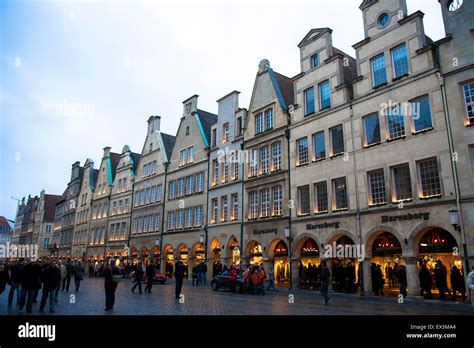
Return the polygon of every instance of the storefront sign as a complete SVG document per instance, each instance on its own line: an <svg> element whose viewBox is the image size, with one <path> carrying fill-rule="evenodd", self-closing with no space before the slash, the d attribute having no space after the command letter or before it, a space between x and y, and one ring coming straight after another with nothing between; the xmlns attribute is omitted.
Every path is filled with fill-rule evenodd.
<svg viewBox="0 0 474 348"><path fill-rule="evenodd" d="M306 226L307 230L321 229L326 228L334 228L338 229L340 224L340 222L335 222L329 223L325 222L327 223L317 224L307 224Z"/></svg>
<svg viewBox="0 0 474 348"><path fill-rule="evenodd" d="M385 216L385 215L381 217L383 223L388 222L400 221L417 220L421 220L421 219L425 220L429 220L430 216L430 212L425 212L427 213L422 213L414 214L408 213L403 215L389 216Z"/></svg>
<svg viewBox="0 0 474 348"><path fill-rule="evenodd" d="M278 231L278 229L264 229L262 230L253 230L253 233L256 234L269 234L271 233L276 234Z"/></svg>

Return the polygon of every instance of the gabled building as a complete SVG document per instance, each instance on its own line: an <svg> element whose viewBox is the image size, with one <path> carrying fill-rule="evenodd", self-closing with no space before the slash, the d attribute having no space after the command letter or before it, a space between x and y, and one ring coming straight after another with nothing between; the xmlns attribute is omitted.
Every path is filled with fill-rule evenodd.
<svg viewBox="0 0 474 348"><path fill-rule="evenodd" d="M45 256L49 254L48 248L50 240L52 239L52 235L55 212L55 203L60 200L62 196L46 194L44 190L42 190L39 197L36 196L31 202L25 215L28 220L27 230L27 234L23 244L29 244L38 245L38 252L39 256Z"/></svg>
<svg viewBox="0 0 474 348"><path fill-rule="evenodd" d="M64 249L66 248L61 248L61 252L60 254L61 240L61 231L63 223L63 215L65 203L66 202L65 195L65 191L59 200L55 203L55 216L54 220L52 238L49 244L49 248L48 249L52 257L66 257L66 258L70 257L70 251Z"/></svg>
<svg viewBox="0 0 474 348"><path fill-rule="evenodd" d="M167 190L165 196L166 201L165 212L165 224L161 243L167 267L165 271L169 275L175 260L182 260L188 266L206 259L206 247L209 241L206 226L209 163L208 159L212 125L217 122L217 115L198 109L198 96L194 95L183 102L183 115L180 121L175 143L170 159L167 174Z"/></svg>
<svg viewBox="0 0 474 348"><path fill-rule="evenodd" d="M243 167L245 156L243 149L243 128L247 115L247 110L239 107L239 92L233 91L218 100L218 119L211 129L210 164L208 210L208 250L208 256L213 272L207 273L211 276L216 273L219 261L222 265L240 265L240 251L243 235L243 200L242 193L244 172Z"/></svg>
<svg viewBox="0 0 474 348"><path fill-rule="evenodd" d="M71 253L71 257L81 259L85 262L87 247L92 241L89 235L89 229L91 214L91 201L96 187L99 174L99 170L94 169L94 163L91 159L87 159L84 165L83 177L79 194L77 199L74 228L74 233Z"/></svg>
<svg viewBox="0 0 474 348"><path fill-rule="evenodd" d="M87 247L87 260L92 261L105 261L106 252L105 251L105 246L107 238L109 209L111 194L117 168L121 155L110 151L110 147L103 148L103 155L99 169L97 180L92 196L90 211L91 211L89 227L88 226L89 244Z"/></svg>
<svg viewBox="0 0 474 348"><path fill-rule="evenodd" d="M127 244L130 248L130 252L131 262L135 263L141 261L145 263L149 260L160 262L161 254L161 249L160 240L162 231L166 185L166 169L169 162L172 150L175 143L175 137L160 131L161 116L150 116L147 122L147 133L141 154L140 160L136 168L133 187L133 204L131 230Z"/></svg>
<svg viewBox="0 0 474 348"><path fill-rule="evenodd" d="M450 150L453 154L453 164L455 175L455 188L456 202L454 210L458 210L458 219L457 226L461 239L462 248L461 252L464 258L469 259L469 266L474 265L474 209L473 199L474 195L474 63L474 4L471 0L465 2L441 0L440 2L446 36L442 39L435 42L429 47L434 51L435 56L439 59L438 63L440 67L441 79L440 85L444 102L445 113L449 118L448 130L449 134Z"/></svg>
<svg viewBox="0 0 474 348"><path fill-rule="evenodd" d="M265 59L260 62L254 85L245 125L244 138L244 145L246 156L244 168L245 236L242 242L243 258L243 265L264 263L267 270L273 263L277 246L282 247L281 240L285 238L284 230L289 227L290 219L289 203L290 198L289 183L289 168L288 155L290 111L294 103L294 93L293 80L274 71L271 67L269 61Z"/></svg>
<svg viewBox="0 0 474 348"><path fill-rule="evenodd" d="M307 227L318 221L323 222L329 212L340 215L346 213L355 208L355 196L338 196L336 192L343 192L347 185L354 188L353 162L347 157L352 148L350 134L352 87L351 82L356 75L356 60L332 45L332 30L328 28L311 29L299 44L301 73L294 78L296 102L291 118L290 135L291 139L290 150L292 213L291 233L294 240L292 256L293 261L292 266L293 284L298 285L299 268L318 266L321 241L326 241L326 233L333 230L328 228L315 230ZM277 283L290 280L278 264L286 265L284 258L283 263L276 259L274 264ZM350 230L354 225L354 221L349 219L339 229ZM285 241L280 241L279 252L287 247ZM329 198L333 197L334 204Z"/></svg>
<svg viewBox="0 0 474 348"><path fill-rule="evenodd" d="M9 220L4 217L5 216L0 216L0 245L6 245L6 243L11 243L14 227L13 228L14 221Z"/></svg>
<svg viewBox="0 0 474 348"><path fill-rule="evenodd" d="M140 159L140 155L131 151L129 146L125 145L122 150L119 162L117 167L114 182L111 191L108 222L108 231L106 243L106 258L111 259L117 265L127 260L128 254L126 247L128 247L128 241L131 225L132 203L133 190L136 173Z"/></svg>
<svg viewBox="0 0 474 348"><path fill-rule="evenodd" d="M74 230L76 214L83 176L84 168L80 166L80 162L76 161L72 166L70 180L62 196L62 199L56 203L56 214L55 223L53 228L55 237L54 236L52 245L56 245L57 251L57 255L60 257L67 258L71 257L74 235Z"/></svg>

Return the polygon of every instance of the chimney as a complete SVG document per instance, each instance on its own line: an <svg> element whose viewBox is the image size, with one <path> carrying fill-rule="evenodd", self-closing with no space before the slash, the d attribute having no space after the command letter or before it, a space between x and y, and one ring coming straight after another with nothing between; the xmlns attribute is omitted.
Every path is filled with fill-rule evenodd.
<svg viewBox="0 0 474 348"><path fill-rule="evenodd" d="M196 95L194 95L184 101L183 102L183 117L185 117L192 114L197 111L198 97L200 96Z"/></svg>
<svg viewBox="0 0 474 348"><path fill-rule="evenodd" d="M79 171L80 163L81 162L77 161L76 162L72 164L71 175L70 181L73 181L75 178L79 176Z"/></svg>
<svg viewBox="0 0 474 348"><path fill-rule="evenodd" d="M147 122L148 122L148 133L150 134L154 132L155 131L160 131L161 117L162 116L150 116Z"/></svg>
<svg viewBox="0 0 474 348"><path fill-rule="evenodd" d="M111 147L106 146L106 147L103 148L104 153L103 154L104 159L106 157L110 157L110 153Z"/></svg>

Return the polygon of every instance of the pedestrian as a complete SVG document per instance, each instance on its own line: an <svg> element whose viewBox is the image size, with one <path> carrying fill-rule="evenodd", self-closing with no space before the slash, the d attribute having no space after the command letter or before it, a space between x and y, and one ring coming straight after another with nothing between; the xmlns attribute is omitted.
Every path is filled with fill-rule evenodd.
<svg viewBox="0 0 474 348"><path fill-rule="evenodd" d="M253 293L254 295L258 295L260 287L260 276L259 272L257 268L254 268L251 278L253 286Z"/></svg>
<svg viewBox="0 0 474 348"><path fill-rule="evenodd" d="M265 291L264 282L266 278L266 274L263 266L262 264L258 270L259 278L259 291L262 295L263 296L265 295Z"/></svg>
<svg viewBox="0 0 474 348"><path fill-rule="evenodd" d="M88 273L89 274L89 278L92 278L94 275L94 268L92 262L89 262Z"/></svg>
<svg viewBox="0 0 474 348"><path fill-rule="evenodd" d="M328 294L328 288L329 282L331 275L329 269L325 260L324 260L322 261L321 262L321 270L320 281L321 279L320 291L325 300L325 304L327 305L331 303L332 301Z"/></svg>
<svg viewBox="0 0 474 348"><path fill-rule="evenodd" d="M10 275L9 274L7 265L6 265L2 262L0 262L0 295L5 291L6 285L7 284L11 285Z"/></svg>
<svg viewBox="0 0 474 348"><path fill-rule="evenodd" d="M103 274L104 276L105 300L105 306L104 310L107 311L113 310L115 302L115 293L119 282L121 278L120 270L114 265L108 265L104 270Z"/></svg>
<svg viewBox="0 0 474 348"><path fill-rule="evenodd" d="M37 289L41 274L32 262L28 262L24 267L22 271L21 297L19 308L20 311L22 311L26 303L26 309L27 313L32 313L32 305L34 302L35 290Z"/></svg>
<svg viewBox="0 0 474 348"><path fill-rule="evenodd" d="M194 267L193 265L192 272L192 286L198 286L199 284L197 268L197 265L195 265Z"/></svg>
<svg viewBox="0 0 474 348"><path fill-rule="evenodd" d="M155 268L152 260L146 267L146 272L147 284L145 288L145 292L151 293L152 286L153 284L153 280L155 276Z"/></svg>
<svg viewBox="0 0 474 348"><path fill-rule="evenodd" d="M180 299L181 291L183 283L183 279L185 275L185 267L182 261L178 261L175 267L175 271L174 274L176 282L175 295L175 299L179 300Z"/></svg>
<svg viewBox="0 0 474 348"><path fill-rule="evenodd" d="M75 288L75 292L79 292L80 285L82 280L83 280L84 274L84 269L81 262L79 261L78 261L74 268L74 276Z"/></svg>
<svg viewBox="0 0 474 348"><path fill-rule="evenodd" d="M446 298L446 293L447 287L446 282L446 278L444 274L443 270L440 264L441 262L442 261L438 260L439 262L436 263L434 271L435 283L439 291L439 299L441 300L445 300Z"/></svg>
<svg viewBox="0 0 474 348"><path fill-rule="evenodd" d="M234 294L236 291L237 282L238 270L234 265L235 264L232 264L229 272L230 284L230 289L232 294Z"/></svg>
<svg viewBox="0 0 474 348"><path fill-rule="evenodd" d="M202 266L201 277L201 281L200 279L201 284L206 284L207 270L207 266L205 261L202 261Z"/></svg>
<svg viewBox="0 0 474 348"><path fill-rule="evenodd" d="M402 294L403 298L406 298L407 296L407 276L406 269L404 265L400 265L397 269L396 273L395 275L398 281L400 289L400 294Z"/></svg>
<svg viewBox="0 0 474 348"><path fill-rule="evenodd" d="M274 277L274 272L273 267L270 267L268 272L269 278L269 285L268 285L266 290L269 291L271 287L274 291L278 291L277 290L275 286Z"/></svg>
<svg viewBox="0 0 474 348"><path fill-rule="evenodd" d="M420 269L419 274L419 278L421 290L421 296L424 296L426 300L427 299L432 299L432 294L431 290L432 286L432 279L429 271L427 268L426 263L423 262Z"/></svg>
<svg viewBox="0 0 474 348"><path fill-rule="evenodd" d="M142 263L140 262L135 268L134 272L135 274L135 279L134 281L135 283L131 290L134 293L136 287L138 286L139 292L139 294L142 294L142 286L143 274Z"/></svg>
<svg viewBox="0 0 474 348"><path fill-rule="evenodd" d="M67 273L66 267L61 260L58 263L58 268L60 269L61 275L61 280L56 289L55 296L55 302L59 302L58 295L61 288L62 283L66 277L66 273Z"/></svg>
<svg viewBox="0 0 474 348"><path fill-rule="evenodd" d="M44 308L46 304L46 300L47 300L49 296L49 309L50 313L55 313L54 307L55 291L57 287L61 280L61 272L57 265L56 260L52 260L47 268L42 272L43 289L40 307L40 312L43 312Z"/></svg>
<svg viewBox="0 0 474 348"><path fill-rule="evenodd" d="M38 295L39 295L39 291L42 287L41 275L43 271L47 268L48 264L47 265L46 261L42 262L41 258L33 263L34 272L36 276L36 284L34 292L33 299L32 303L37 303Z"/></svg>
<svg viewBox="0 0 474 348"><path fill-rule="evenodd" d="M8 298L8 306L11 307L13 302L13 298L16 291L16 304L18 308L20 306L21 298L21 293L22 275L23 269L27 262L23 259L18 260L20 261L14 263L10 268L10 277L11 285Z"/></svg>
<svg viewBox="0 0 474 348"><path fill-rule="evenodd" d="M462 299L463 303L465 301L466 297L466 289L464 280L463 276L458 268L454 265L453 265L451 269L450 279L451 281L452 293L452 297L453 301L456 301L456 296L458 291L460 292Z"/></svg>
<svg viewBox="0 0 474 348"><path fill-rule="evenodd" d="M470 292L471 306L473 309L474 307L474 267L473 265L471 271L467 276L467 285Z"/></svg>
<svg viewBox="0 0 474 348"><path fill-rule="evenodd" d="M67 273L66 271L66 276L62 282L62 286L61 291L62 291L66 290L68 293L72 276L74 271L73 266L71 262L71 259L68 259L66 263L66 267Z"/></svg>
<svg viewBox="0 0 474 348"><path fill-rule="evenodd" d="M204 284L202 279L203 275L203 263L201 262L200 261L197 265L197 270L196 268L197 274L197 282L203 284Z"/></svg>

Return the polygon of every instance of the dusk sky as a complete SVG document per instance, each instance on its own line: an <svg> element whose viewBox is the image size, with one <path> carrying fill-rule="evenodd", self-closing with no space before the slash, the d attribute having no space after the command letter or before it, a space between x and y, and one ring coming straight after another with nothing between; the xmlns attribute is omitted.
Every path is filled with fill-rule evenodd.
<svg viewBox="0 0 474 348"><path fill-rule="evenodd" d="M38 194L44 188L48 194L62 194L69 180L72 163L90 158L99 166L103 147L110 146L119 154L126 143L135 152L141 152L146 133L146 121L150 115L161 115L161 131L175 135L182 112L182 101L195 94L200 95L198 108L217 113L217 99L234 90L240 91L240 106L247 109L259 61L266 57L275 71L290 77L299 73L299 52L297 45L311 28L331 27L334 46L355 57L352 45L363 39L362 13L358 8L362 0L277 1L273 0L215 1L0 1L0 214L14 220L17 202L11 198ZM444 37L440 6L437 0L408 0L409 14L419 10L425 13L425 33L434 40Z"/></svg>

